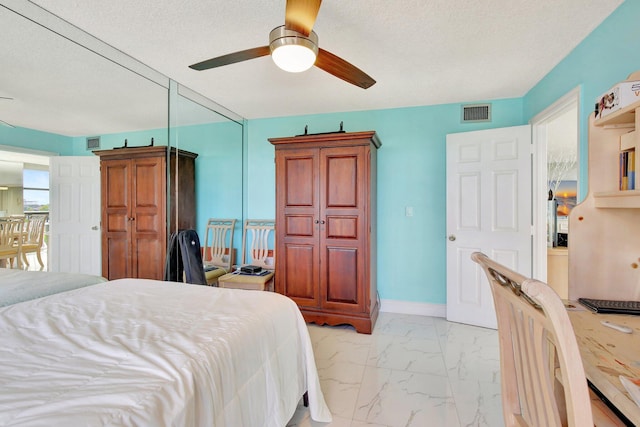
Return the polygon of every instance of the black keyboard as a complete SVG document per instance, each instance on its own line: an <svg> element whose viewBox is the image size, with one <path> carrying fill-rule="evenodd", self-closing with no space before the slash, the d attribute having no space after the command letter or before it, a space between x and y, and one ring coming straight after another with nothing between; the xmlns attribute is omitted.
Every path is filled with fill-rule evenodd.
<svg viewBox="0 0 640 427"><path fill-rule="evenodd" d="M623 314L640 315L640 301L605 300L603 299L579 298L578 302L594 312L608 314Z"/></svg>

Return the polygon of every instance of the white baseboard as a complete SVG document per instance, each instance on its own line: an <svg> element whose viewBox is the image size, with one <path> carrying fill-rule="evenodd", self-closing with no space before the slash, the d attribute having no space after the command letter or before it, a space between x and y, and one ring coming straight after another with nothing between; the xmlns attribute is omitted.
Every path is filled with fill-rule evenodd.
<svg viewBox="0 0 640 427"><path fill-rule="evenodd" d="M393 300L382 299L380 302L380 312L386 312L419 315L438 317L446 317L446 305L444 304L416 303L416 302Z"/></svg>

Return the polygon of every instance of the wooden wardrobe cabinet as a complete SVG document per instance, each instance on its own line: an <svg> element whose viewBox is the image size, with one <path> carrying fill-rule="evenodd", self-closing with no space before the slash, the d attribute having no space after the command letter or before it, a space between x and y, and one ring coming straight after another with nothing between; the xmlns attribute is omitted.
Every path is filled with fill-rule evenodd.
<svg viewBox="0 0 640 427"><path fill-rule="evenodd" d="M276 258L275 290L293 299L298 305L306 321L328 325L352 324L359 333L371 333L379 310L377 298L376 271L376 154L381 144L374 131L368 132L323 134L268 139L275 147L276 175Z"/></svg>
<svg viewBox="0 0 640 427"><path fill-rule="evenodd" d="M162 146L153 146L94 151L100 157L101 181L102 275L110 280L127 277L155 279L162 281L168 238L176 229L195 229L195 160L197 154Z"/></svg>

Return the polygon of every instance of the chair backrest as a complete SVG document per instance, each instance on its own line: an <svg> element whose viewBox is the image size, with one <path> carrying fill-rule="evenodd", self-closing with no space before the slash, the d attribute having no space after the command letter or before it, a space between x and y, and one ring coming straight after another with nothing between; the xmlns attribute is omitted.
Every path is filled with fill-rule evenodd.
<svg viewBox="0 0 640 427"><path fill-rule="evenodd" d="M275 220L262 220L248 219L244 221L243 234L242 265L255 265L272 271L275 267Z"/></svg>
<svg viewBox="0 0 640 427"><path fill-rule="evenodd" d="M17 251L23 240L19 238L23 230L24 224L24 219L16 218L2 218L0 221L0 250L13 252L13 248ZM14 244L18 242L17 246Z"/></svg>
<svg viewBox="0 0 640 427"><path fill-rule="evenodd" d="M27 224L27 233L25 243L34 244L41 246L43 242L44 233L46 221L47 221L48 215L44 214L33 214L28 217Z"/></svg>
<svg viewBox="0 0 640 427"><path fill-rule="evenodd" d="M207 223L203 251L203 259L204 265L220 267L230 271L234 261L233 240L236 219L220 219L210 218Z"/></svg>
<svg viewBox="0 0 640 427"><path fill-rule="evenodd" d="M482 267L488 279L495 304L500 346L503 413L506 426L577 426L594 426L587 381L575 335L563 302L553 289L544 283L524 276L490 259L484 254L477 252L470 257Z"/></svg>

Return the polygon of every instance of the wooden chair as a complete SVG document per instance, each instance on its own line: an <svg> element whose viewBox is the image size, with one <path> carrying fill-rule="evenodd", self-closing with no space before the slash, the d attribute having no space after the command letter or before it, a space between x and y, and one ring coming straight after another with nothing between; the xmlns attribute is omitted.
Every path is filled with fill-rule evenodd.
<svg viewBox="0 0 640 427"><path fill-rule="evenodd" d="M203 262L208 286L209 285L217 286L219 277L231 272L234 261L233 239L236 219L218 219L210 218L207 224L203 248Z"/></svg>
<svg viewBox="0 0 640 427"><path fill-rule="evenodd" d="M48 217L46 214L35 214L29 216L26 224L26 234L22 244L22 259L28 268L29 264L26 255L28 253L36 253L38 261L42 270L44 267L44 263L42 259L41 254L44 238L45 227Z"/></svg>
<svg viewBox="0 0 640 427"><path fill-rule="evenodd" d="M275 264L275 220L245 220L243 230L242 263L234 272L223 275L218 280L218 287L255 290L273 290L273 283ZM255 265L269 272L263 275L245 275L240 272L240 267L246 265Z"/></svg>
<svg viewBox="0 0 640 427"><path fill-rule="evenodd" d="M22 261L21 257L24 225L25 223L24 219L18 218L4 218L0 220L0 259L3 265L9 268L13 268L13 260L16 259L17 268L22 269Z"/></svg>
<svg viewBox="0 0 640 427"><path fill-rule="evenodd" d="M600 426L623 425L595 395L591 396L574 332L562 300L547 284L533 279L529 279L490 259L484 254L476 252L470 257L482 267L488 279L492 292L496 310L499 335L503 413L506 426L531 426L541 427L570 426L580 427L596 425Z"/></svg>

